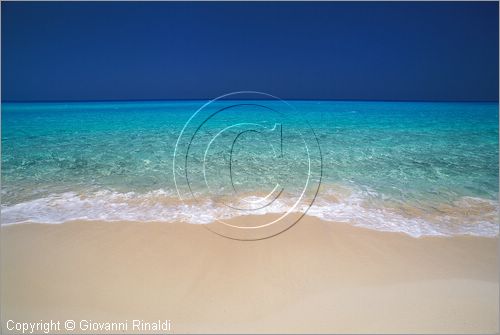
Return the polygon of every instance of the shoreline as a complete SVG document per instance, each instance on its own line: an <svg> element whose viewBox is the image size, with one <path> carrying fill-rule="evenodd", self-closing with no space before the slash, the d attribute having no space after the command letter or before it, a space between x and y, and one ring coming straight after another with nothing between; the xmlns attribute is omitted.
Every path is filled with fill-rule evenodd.
<svg viewBox="0 0 500 335"><path fill-rule="evenodd" d="M284 234L260 241L235 241L215 235L201 225L179 223L74 221L62 224L15 224L2 227L2 331L7 320L25 321L83 319L98 322L115 322L138 319L150 322L157 320L172 320L172 333L229 333L233 332L280 333L432 333L441 332L464 333L493 333L498 331L498 238L466 236L413 238L402 233L381 232L339 223L326 222L307 216Z"/></svg>
<svg viewBox="0 0 500 335"><path fill-rule="evenodd" d="M305 216L332 224L343 224L358 228L367 229L380 232L401 233L414 238L468 236L492 238L499 238L498 208L497 203L490 199L470 197L463 197L459 200L465 202L452 207L442 204L437 208L440 214L428 213L421 209L405 206L401 208L388 208L387 212L382 208L356 208L357 204L349 208L349 215L345 215L341 210L328 207L343 204L337 197L328 194L325 200L332 200L331 204L314 205L306 212ZM107 222L114 223L118 222L154 224L181 224L211 225L221 213L209 203L203 203L186 211L183 205L194 206L191 202L176 199L162 202L170 211L163 213L149 213L156 208L136 206L144 199L139 198L123 211L116 210L113 205L121 206L128 203L122 202L110 203L108 207L100 207L103 199L96 199L99 206L94 207L85 202L87 199L71 192L66 192L71 198L64 201L79 200L78 209L92 213L113 212L108 216L93 215L82 217L69 215L74 213L65 213L67 217L63 216L54 218L53 214L58 214L65 209L60 208L60 197L38 199L13 205L2 209L2 220L7 222L2 223L1 227L30 224L65 224L75 222ZM278 209L247 215L229 216L223 220L236 222L269 217L276 217L284 213ZM35 218L31 215L27 215L19 222L18 214L29 212L34 209L40 209L42 213L38 212L39 217ZM143 213L139 217L129 216L131 208L136 213ZM150 203L146 202L146 206L155 206L157 198ZM37 208L37 201L44 201L42 208ZM473 216L477 221L469 222L464 220ZM481 220L477 216L479 212L486 216ZM161 189L145 194L155 193ZM300 215L295 212L291 215ZM50 201L55 199L54 204ZM208 216L203 215L208 212Z"/></svg>

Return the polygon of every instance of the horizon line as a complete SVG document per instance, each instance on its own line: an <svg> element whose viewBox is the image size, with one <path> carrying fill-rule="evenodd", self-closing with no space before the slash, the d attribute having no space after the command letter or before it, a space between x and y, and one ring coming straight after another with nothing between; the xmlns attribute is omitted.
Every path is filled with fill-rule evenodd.
<svg viewBox="0 0 500 335"><path fill-rule="evenodd" d="M85 100L4 100L0 100L0 103L75 103L123 102L162 102L185 101L210 101L216 98L192 98L190 99L107 99ZM400 99L395 100L381 99L318 99L296 98L278 98L285 101L326 101L349 102L419 102L426 103L426 102L437 103L499 103L499 99L493 100L450 100L446 99L440 100L422 100ZM274 99L251 98L253 99L221 99L228 101L246 101L250 100L273 101L277 99Z"/></svg>

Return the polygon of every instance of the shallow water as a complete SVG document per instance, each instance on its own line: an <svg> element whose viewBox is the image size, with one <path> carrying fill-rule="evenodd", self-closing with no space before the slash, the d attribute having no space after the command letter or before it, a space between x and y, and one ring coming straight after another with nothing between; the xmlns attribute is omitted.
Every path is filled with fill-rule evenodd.
<svg viewBox="0 0 500 335"><path fill-rule="evenodd" d="M252 213L281 212L291 207L309 173L313 184L322 179L319 193L308 214L332 221L339 221L380 230L405 232L413 236L466 234L496 237L498 229L498 103L349 102L345 101L290 101L294 111L284 108L278 101L246 101L233 103L247 105L210 119L195 135L188 155L190 184L197 201L180 201L175 184L172 164L178 138L189 117L203 105L204 101L170 101L166 102L46 103L2 104L2 224L28 222L58 223L74 219L210 222L219 217L233 216L226 204L237 206L259 200L277 185L285 191L272 204ZM298 134L306 134L320 143L321 155L311 147L306 150ZM252 128L255 123L261 125L261 132L249 131L239 138L230 158L228 154L236 133ZM244 124L216 138L215 134L226 125ZM280 112L278 116L259 106L265 106ZM176 173L184 174L183 165L177 165ZM322 170L307 171L312 166L317 168L322 161ZM215 138L213 143L207 151L207 143ZM226 172L230 161L232 173ZM178 148L177 155L184 152Z"/></svg>

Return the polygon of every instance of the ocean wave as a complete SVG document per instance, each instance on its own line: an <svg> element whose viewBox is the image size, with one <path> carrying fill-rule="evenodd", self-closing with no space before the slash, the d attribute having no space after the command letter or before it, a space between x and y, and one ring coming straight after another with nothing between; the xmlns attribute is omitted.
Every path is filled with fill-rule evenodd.
<svg viewBox="0 0 500 335"><path fill-rule="evenodd" d="M498 203L492 200L472 197L462 197L455 201L435 204L425 207L414 204L406 204L386 202L377 204L370 200L378 194L369 190L350 190L343 187L321 193L312 206L308 209L307 214L329 222L339 222L380 231L404 233L413 237L466 235L494 237L499 235ZM211 199L186 202L178 200L176 192L161 189L144 193L104 190L86 193L67 192L2 207L2 225L25 223L63 223L69 221L80 220L162 222L184 222L192 224L207 224L219 219L228 219L248 212L229 211L227 206ZM289 198L279 198L269 206L253 211L252 214L259 215L271 213L284 213L291 207L294 200ZM246 196L239 201L229 204L235 206L242 201L249 203L261 200L259 196ZM308 208L301 206L294 210L302 212Z"/></svg>

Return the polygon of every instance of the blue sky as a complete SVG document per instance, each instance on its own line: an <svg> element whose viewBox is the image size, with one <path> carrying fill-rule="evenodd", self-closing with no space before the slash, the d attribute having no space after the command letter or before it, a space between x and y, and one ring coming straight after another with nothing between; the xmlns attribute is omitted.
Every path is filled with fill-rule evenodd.
<svg viewBox="0 0 500 335"><path fill-rule="evenodd" d="M185 99L208 99L233 91L246 90L262 91L287 99L434 100L498 100L498 2L262 2L191 2L2 2L2 100L14 101Z"/></svg>

